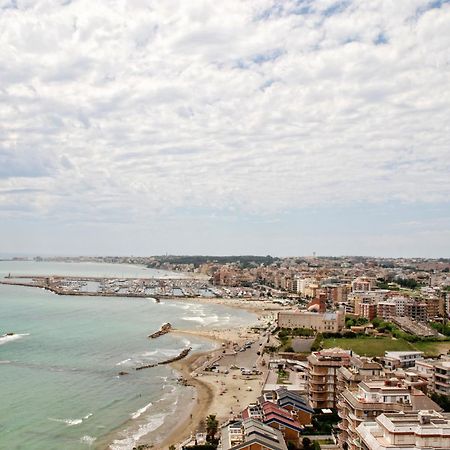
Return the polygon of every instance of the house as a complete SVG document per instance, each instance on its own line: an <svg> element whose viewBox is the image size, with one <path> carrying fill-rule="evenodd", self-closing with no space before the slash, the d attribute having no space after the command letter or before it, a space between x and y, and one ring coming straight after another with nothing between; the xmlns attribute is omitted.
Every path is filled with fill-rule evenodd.
<svg viewBox="0 0 450 450"><path fill-rule="evenodd" d="M253 419L249 419L241 421L234 421L224 425L221 429L221 436L218 450L288 450L285 441L280 431Z"/></svg>

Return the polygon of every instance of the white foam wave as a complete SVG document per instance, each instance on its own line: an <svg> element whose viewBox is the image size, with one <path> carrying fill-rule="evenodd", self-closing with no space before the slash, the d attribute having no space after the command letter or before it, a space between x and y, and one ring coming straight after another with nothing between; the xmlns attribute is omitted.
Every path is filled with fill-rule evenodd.
<svg viewBox="0 0 450 450"><path fill-rule="evenodd" d="M182 320L189 321L194 321L203 324L210 324L219 322L219 316L215 315L211 315L209 316L203 315L205 316L186 316L182 317Z"/></svg>
<svg viewBox="0 0 450 450"><path fill-rule="evenodd" d="M139 426L138 430L122 439L118 439L114 440L110 447L111 450L132 450L135 446L139 439L160 427L164 422L167 414L159 414L154 416L150 419L148 423Z"/></svg>
<svg viewBox="0 0 450 450"><path fill-rule="evenodd" d="M6 343L20 339L25 336L29 336L31 334L27 333L25 333L21 334L5 335L0 337L0 345L6 344Z"/></svg>
<svg viewBox="0 0 450 450"><path fill-rule="evenodd" d="M131 414L131 416L133 419L137 419L139 417L149 409L153 404L151 401L150 403L139 409L135 412Z"/></svg>
<svg viewBox="0 0 450 450"><path fill-rule="evenodd" d="M72 426L81 424L83 421L83 419L65 419L49 418L49 420L56 422L64 423L68 426Z"/></svg>
<svg viewBox="0 0 450 450"><path fill-rule="evenodd" d="M127 362L131 361L131 358L128 358L124 360L117 363L116 366L120 366L127 363Z"/></svg>
<svg viewBox="0 0 450 450"><path fill-rule="evenodd" d="M48 420L61 423L65 423L68 426L73 426L81 424L83 421L88 419L94 414L92 413L87 414L87 415L80 419L66 419L52 418L48 418Z"/></svg>
<svg viewBox="0 0 450 450"><path fill-rule="evenodd" d="M88 435L86 435L80 438L80 442L89 445L87 446L92 446L93 444L96 440L97 439L93 437Z"/></svg>
<svg viewBox="0 0 450 450"><path fill-rule="evenodd" d="M204 317L196 316L185 316L187 317L182 317L182 320L189 321L193 321L201 323L205 323L205 319Z"/></svg>

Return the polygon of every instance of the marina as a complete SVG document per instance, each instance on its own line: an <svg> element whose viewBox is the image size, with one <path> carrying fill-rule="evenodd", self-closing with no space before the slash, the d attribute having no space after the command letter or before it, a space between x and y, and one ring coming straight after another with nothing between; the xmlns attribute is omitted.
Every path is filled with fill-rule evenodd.
<svg viewBox="0 0 450 450"><path fill-rule="evenodd" d="M42 288L59 295L97 296L118 297L150 297L158 300L165 297L170 298L193 298L197 297L212 298L250 298L259 297L259 293L252 288L214 286L204 279L188 278L120 278L89 276L43 275L9 275L4 278L0 279L0 284Z"/></svg>

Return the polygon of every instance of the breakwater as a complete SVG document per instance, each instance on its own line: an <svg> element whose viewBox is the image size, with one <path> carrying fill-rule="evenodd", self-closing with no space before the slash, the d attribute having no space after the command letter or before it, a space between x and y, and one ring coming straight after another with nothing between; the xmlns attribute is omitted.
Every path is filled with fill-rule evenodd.
<svg viewBox="0 0 450 450"><path fill-rule="evenodd" d="M184 358L189 354L192 349L192 347L191 347L184 349L180 354L173 358L157 363L141 366L135 368L137 371L149 368L155 367L159 365L164 365L169 364L175 362Z"/></svg>
<svg viewBox="0 0 450 450"><path fill-rule="evenodd" d="M154 339L164 335L168 333L172 330L172 325L169 323L164 323L158 331L149 335L148 337Z"/></svg>

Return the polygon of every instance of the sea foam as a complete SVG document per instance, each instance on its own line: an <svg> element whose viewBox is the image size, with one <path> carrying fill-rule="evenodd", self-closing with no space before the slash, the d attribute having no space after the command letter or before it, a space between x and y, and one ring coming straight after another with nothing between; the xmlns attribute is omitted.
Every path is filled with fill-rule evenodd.
<svg viewBox="0 0 450 450"><path fill-rule="evenodd" d="M153 404L151 401L150 403L139 409L135 412L131 414L131 416L133 419L137 419L139 417L149 409Z"/></svg>
<svg viewBox="0 0 450 450"><path fill-rule="evenodd" d="M21 334L5 335L0 337L0 345L6 344L6 343L20 339L25 336L29 336L31 334L27 333L23 333L25 334Z"/></svg>

